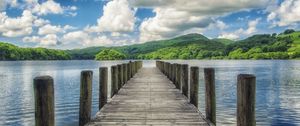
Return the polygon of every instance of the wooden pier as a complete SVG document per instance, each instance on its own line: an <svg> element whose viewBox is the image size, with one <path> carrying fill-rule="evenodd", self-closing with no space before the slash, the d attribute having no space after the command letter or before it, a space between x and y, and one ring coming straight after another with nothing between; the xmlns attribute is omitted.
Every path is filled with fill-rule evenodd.
<svg viewBox="0 0 300 126"><path fill-rule="evenodd" d="M201 115L196 107L190 103L188 99L179 91L171 81L156 68L141 68L135 76L122 87L117 94L115 94L109 102L97 113L96 118L91 121L88 125L90 126L103 125L170 125L208 125L207 121Z"/></svg>
<svg viewBox="0 0 300 126"><path fill-rule="evenodd" d="M205 115L201 114L198 109L199 67L195 66L190 67L186 64L170 63L162 61L156 61L156 67L150 68L143 68L142 61L130 62L111 66L111 78L108 77L108 67L99 67L99 111L93 119L91 119L92 85L92 71L81 71L80 92L79 126L108 126L112 125L116 126L133 125L144 125L148 126L157 125L174 125L189 126L198 125L207 126L216 125L216 106L215 83L215 70L212 68L203 68L204 72L205 86L205 101L200 101L205 103ZM36 126L55 126L54 109L54 96L53 79L49 76L41 76L34 79ZM238 126L255 126L255 93L256 79L254 75L242 74L237 76L237 113L236 117ZM111 98L108 98L108 79L111 79L111 94Z"/></svg>

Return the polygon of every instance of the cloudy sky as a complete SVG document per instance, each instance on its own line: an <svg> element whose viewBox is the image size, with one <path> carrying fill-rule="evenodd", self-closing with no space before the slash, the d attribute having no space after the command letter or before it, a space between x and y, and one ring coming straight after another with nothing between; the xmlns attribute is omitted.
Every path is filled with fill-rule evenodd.
<svg viewBox="0 0 300 126"><path fill-rule="evenodd" d="M133 44L156 40L171 38L190 33L199 33L211 38L225 38L237 40L256 34L265 33L279 33L288 28L300 29L300 0L202 0L56 0L52 1L42 0L0 0L0 41L12 43L24 47L43 47L63 49L78 48L93 46L112 46Z"/></svg>

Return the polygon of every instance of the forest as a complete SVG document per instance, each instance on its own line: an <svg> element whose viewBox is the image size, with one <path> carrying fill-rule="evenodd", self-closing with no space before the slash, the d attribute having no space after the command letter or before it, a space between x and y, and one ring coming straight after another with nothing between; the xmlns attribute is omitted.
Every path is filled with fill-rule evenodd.
<svg viewBox="0 0 300 126"><path fill-rule="evenodd" d="M81 49L65 50L58 50L42 48L22 48L6 43L0 43L0 60L59 60L78 59L83 60L87 59L104 60L137 59L300 59L300 32L292 29L288 29L279 34L274 33L272 34L260 34L251 36L242 40L235 41L227 39L210 39L200 34L189 34L170 39L164 40L146 42L146 43L123 46L115 47L106 47L102 46L98 47L90 47Z"/></svg>
<svg viewBox="0 0 300 126"><path fill-rule="evenodd" d="M71 55L62 50L58 50L42 48L21 48L11 44L0 42L0 60L69 60L71 59Z"/></svg>

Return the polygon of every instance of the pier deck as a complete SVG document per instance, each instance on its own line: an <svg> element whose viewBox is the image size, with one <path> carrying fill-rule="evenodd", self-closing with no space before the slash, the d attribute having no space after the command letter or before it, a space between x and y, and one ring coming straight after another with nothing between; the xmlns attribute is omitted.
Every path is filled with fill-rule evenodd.
<svg viewBox="0 0 300 126"><path fill-rule="evenodd" d="M104 107L97 113L95 118L90 121L87 125L91 126L120 125L176 125L183 125L187 126L195 125L199 126L200 125L206 126L210 124L204 118L195 106L191 104L188 100L163 73L162 74L158 68L141 68L136 75L132 78L120 89L118 93L114 95Z"/></svg>

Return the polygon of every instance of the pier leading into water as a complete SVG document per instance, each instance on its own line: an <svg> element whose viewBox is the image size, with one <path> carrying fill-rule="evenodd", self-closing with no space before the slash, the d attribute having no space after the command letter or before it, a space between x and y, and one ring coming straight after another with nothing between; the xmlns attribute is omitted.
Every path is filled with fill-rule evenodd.
<svg viewBox="0 0 300 126"><path fill-rule="evenodd" d="M79 122L79 126L132 125L183 125L200 125L207 126L216 124L216 109L215 86L215 70L212 68L204 68L205 86L205 101L199 101L206 104L204 115L198 109L199 67L194 66L190 67L186 64L169 63L162 61L156 61L156 67L148 68L143 68L142 61L129 62L129 63L115 65L111 67L111 71L106 67L99 67L99 111L94 118L91 118L92 86L92 71L82 71L81 75L80 90L80 99ZM256 125L255 120L255 75L240 74L237 78L237 125L246 126L251 126ZM40 126L44 125L51 126L55 125L54 110L54 99L53 80L50 76L38 77L34 79L36 114L36 125ZM111 79L111 98L108 98L108 79ZM111 72L111 78L108 77L108 72Z"/></svg>

